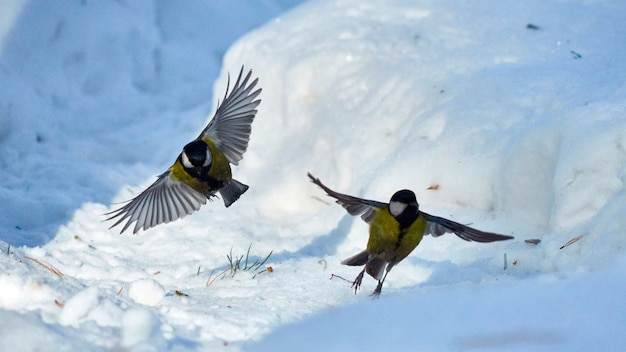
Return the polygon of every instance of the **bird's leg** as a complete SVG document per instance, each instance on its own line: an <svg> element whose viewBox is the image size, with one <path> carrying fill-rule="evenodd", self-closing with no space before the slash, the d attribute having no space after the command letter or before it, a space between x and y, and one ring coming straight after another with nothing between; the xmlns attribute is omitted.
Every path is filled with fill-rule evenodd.
<svg viewBox="0 0 626 352"><path fill-rule="evenodd" d="M382 281L378 281L378 284L376 288L371 294L370 296L374 298L379 298L382 288Z"/></svg>
<svg viewBox="0 0 626 352"><path fill-rule="evenodd" d="M383 280L378 281L378 284L376 288L372 293L371 296L375 298L377 298L379 297L382 290L382 287L386 277L389 271L387 270L385 273L385 274L382 279Z"/></svg>
<svg viewBox="0 0 626 352"><path fill-rule="evenodd" d="M365 271L365 267L357 276L353 282L351 287L354 287L355 289L355 294L356 294L362 283L362 281Z"/></svg>

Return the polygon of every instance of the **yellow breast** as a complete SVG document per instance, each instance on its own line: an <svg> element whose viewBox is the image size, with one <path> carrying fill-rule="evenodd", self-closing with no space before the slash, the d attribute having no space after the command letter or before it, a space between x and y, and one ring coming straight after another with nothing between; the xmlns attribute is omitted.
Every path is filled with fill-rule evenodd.
<svg viewBox="0 0 626 352"><path fill-rule="evenodd" d="M208 174L212 177L218 180L223 181L228 181L232 178L232 174L231 170L230 165L226 157L215 145L210 139L202 139L208 146L211 152L213 160L212 161L212 165Z"/></svg>
<svg viewBox="0 0 626 352"><path fill-rule="evenodd" d="M367 252L378 256L385 261L396 263L403 259L415 249L423 237L426 226L426 222L421 216L407 228L401 230L399 224L387 209L380 209L376 214L370 223L370 234L367 246Z"/></svg>

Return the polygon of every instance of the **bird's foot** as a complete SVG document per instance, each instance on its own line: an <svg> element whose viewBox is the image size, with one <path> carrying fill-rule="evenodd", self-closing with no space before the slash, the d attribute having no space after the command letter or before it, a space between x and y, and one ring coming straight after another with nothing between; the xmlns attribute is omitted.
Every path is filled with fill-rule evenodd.
<svg viewBox="0 0 626 352"><path fill-rule="evenodd" d="M383 282L381 281L379 281L377 286L375 290L372 292L370 296L373 298L379 298L380 295L382 290L382 286Z"/></svg>
<svg viewBox="0 0 626 352"><path fill-rule="evenodd" d="M357 276L353 282L351 287L354 287L355 291L355 295L356 294L362 283L362 281L365 271L365 269L363 269Z"/></svg>

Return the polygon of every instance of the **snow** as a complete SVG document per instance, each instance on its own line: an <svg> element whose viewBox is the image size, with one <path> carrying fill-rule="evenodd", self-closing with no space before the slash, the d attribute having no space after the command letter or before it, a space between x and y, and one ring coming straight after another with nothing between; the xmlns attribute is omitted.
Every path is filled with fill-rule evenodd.
<svg viewBox="0 0 626 352"><path fill-rule="evenodd" d="M569 351L576 350L620 350L624 341L619 332L626 321L623 315L626 305L623 300L616 299L615 292L623 289L623 284L615 281L613 275L603 272L579 276L574 280L528 280L484 283L480 285L458 284L454 286L425 287L419 290L405 290L398 295L365 304L354 304L327 311L310 319L279 328L268 338L248 350L265 351L291 351L302 348L303 341L311 342L316 350L350 351L360 349L371 351L382 350L425 350L429 351L502 350L522 351L533 350Z"/></svg>
<svg viewBox="0 0 626 352"><path fill-rule="evenodd" d="M151 279L142 279L131 282L129 285L128 292L128 297L132 299L137 303L150 306L154 306L158 304L165 295L165 291L163 287L156 281Z"/></svg>
<svg viewBox="0 0 626 352"><path fill-rule="evenodd" d="M626 93L624 4L617 1L529 1L516 3L440 1L285 1L173 2L144 0L129 2L67 2L17 1L0 4L0 315L0 350L41 350L51 346L63 350L455 350L619 350L623 347L626 223ZM251 189L227 210L220 202L210 202L193 215L133 236L110 229L103 215L151 184L174 160L182 147L205 127L225 89L228 74L236 74L242 65L254 72L263 91L248 150L232 174ZM466 243L451 235L425 239L413 253L390 272L379 300L368 297L377 282L368 276L357 295L341 277L352 280L360 269L338 264L364 247L368 228L359 218L351 217L306 178L308 171L341 193L385 201L401 187L415 190L422 210L485 230L516 236L515 240L489 244ZM249 264L269 259L256 269L229 271L229 259L247 257Z"/></svg>

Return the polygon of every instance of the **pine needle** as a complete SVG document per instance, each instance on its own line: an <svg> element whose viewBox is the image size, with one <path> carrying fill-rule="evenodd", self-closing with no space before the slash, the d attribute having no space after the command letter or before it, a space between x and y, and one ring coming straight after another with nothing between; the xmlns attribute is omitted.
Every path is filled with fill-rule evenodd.
<svg viewBox="0 0 626 352"><path fill-rule="evenodd" d="M59 277L63 277L65 275L62 273L57 269L38 260L38 259L27 256L24 256L24 258L31 260L45 268L51 272L59 276Z"/></svg>
<svg viewBox="0 0 626 352"><path fill-rule="evenodd" d="M582 238L583 236L583 234L572 239L566 243L562 246L561 245L560 249L563 249L568 246L576 242Z"/></svg>

